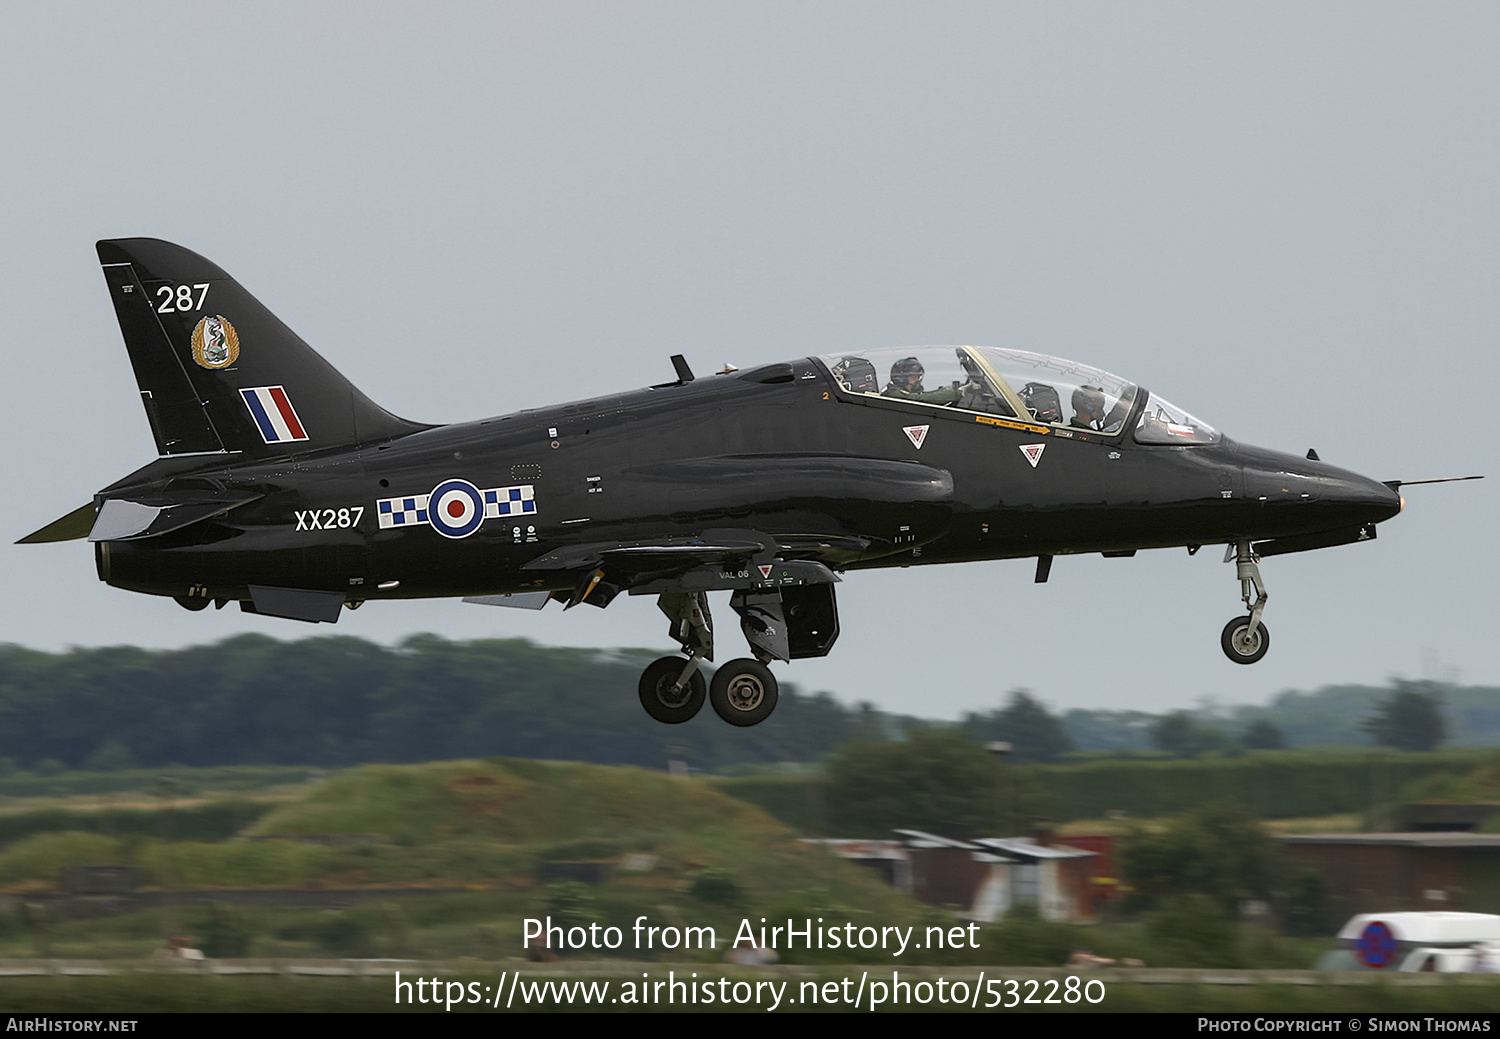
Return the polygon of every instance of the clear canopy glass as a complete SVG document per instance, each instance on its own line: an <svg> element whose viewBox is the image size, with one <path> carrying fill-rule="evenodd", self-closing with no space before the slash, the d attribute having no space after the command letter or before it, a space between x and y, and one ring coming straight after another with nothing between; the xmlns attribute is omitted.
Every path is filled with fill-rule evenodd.
<svg viewBox="0 0 1500 1039"><path fill-rule="evenodd" d="M1221 439L1221 435L1217 430L1188 413L1152 393L1136 425L1135 434L1136 441L1145 444L1198 444L1215 443Z"/></svg>
<svg viewBox="0 0 1500 1039"><path fill-rule="evenodd" d="M1120 432L1140 390L1127 380L1090 366L1027 351L990 347L947 346L878 349L820 357L847 393L896 399L932 406L982 412L1112 435Z"/></svg>

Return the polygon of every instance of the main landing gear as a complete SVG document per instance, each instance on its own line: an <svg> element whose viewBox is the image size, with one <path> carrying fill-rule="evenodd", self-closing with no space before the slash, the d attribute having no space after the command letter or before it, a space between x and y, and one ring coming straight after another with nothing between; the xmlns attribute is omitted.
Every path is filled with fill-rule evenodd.
<svg viewBox="0 0 1500 1039"><path fill-rule="evenodd" d="M1221 646L1228 659L1239 664L1253 664L1262 659L1269 649L1270 639L1268 630L1261 619L1268 596L1258 568L1258 561L1248 540L1240 540L1234 546L1238 577L1242 588L1242 599L1249 610L1249 615L1231 620L1225 627L1221 635ZM1256 597L1252 603L1252 590Z"/></svg>
<svg viewBox="0 0 1500 1039"><path fill-rule="evenodd" d="M698 713L705 701L705 680L699 668L704 659L712 660L713 646L712 623L706 595L702 592L662 594L658 600L659 607L671 620L670 634L689 656L688 660L670 656L657 659L644 670L639 685L639 694L642 705L651 717L666 724L676 724L688 721Z"/></svg>
<svg viewBox="0 0 1500 1039"><path fill-rule="evenodd" d="M712 621L705 592L670 592L659 595L658 606L671 620L670 633L688 655L687 661L674 655L658 659L646 668L639 683L640 702L651 717L668 725L686 722L697 714L707 698L720 718L739 727L756 725L771 715L778 701L778 682L764 662L744 657L727 663L716 670L711 684L706 683L699 667L704 660L712 661L713 645Z"/></svg>
<svg viewBox="0 0 1500 1039"><path fill-rule="evenodd" d="M715 672L710 687L709 698L714 710L720 718L732 725L744 727L757 724L770 716L776 707L778 696L778 683L767 666L754 659L742 658L727 663Z"/></svg>

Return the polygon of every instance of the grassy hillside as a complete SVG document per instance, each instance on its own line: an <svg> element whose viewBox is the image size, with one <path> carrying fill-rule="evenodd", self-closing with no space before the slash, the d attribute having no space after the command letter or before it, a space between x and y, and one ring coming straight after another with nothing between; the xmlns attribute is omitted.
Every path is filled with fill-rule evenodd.
<svg viewBox="0 0 1500 1039"><path fill-rule="evenodd" d="M64 866L119 865L143 868L146 886L175 888L419 886L456 889L532 887L544 862L614 860L633 852L638 870L620 873L620 882L639 887L689 887L702 871L714 868L727 876L726 900L764 900L814 888L837 889L883 904L891 898L889 889L813 847L799 843L787 824L700 781L677 781L663 773L630 768L506 759L366 767L345 772L258 816L234 839L169 841L143 833L40 832L8 842L0 852L0 884L15 890L53 888Z"/></svg>

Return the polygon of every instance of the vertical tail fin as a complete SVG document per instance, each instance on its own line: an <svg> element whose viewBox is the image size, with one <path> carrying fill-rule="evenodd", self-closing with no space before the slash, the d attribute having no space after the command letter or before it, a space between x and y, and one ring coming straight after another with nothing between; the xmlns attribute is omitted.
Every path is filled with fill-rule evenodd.
<svg viewBox="0 0 1500 1039"><path fill-rule="evenodd" d="M159 452L163 455L210 451L265 455L290 454L387 439L430 427L398 418L372 402L218 266L187 249L156 239L101 240L96 246Z"/></svg>

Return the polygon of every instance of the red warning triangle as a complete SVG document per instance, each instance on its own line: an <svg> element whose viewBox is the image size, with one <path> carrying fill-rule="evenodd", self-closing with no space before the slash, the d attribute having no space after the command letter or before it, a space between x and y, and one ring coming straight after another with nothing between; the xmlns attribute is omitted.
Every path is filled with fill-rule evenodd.
<svg viewBox="0 0 1500 1039"><path fill-rule="evenodd" d="M1045 443L1019 445L1019 448L1030 464L1032 468L1036 468L1045 448Z"/></svg>
<svg viewBox="0 0 1500 1039"><path fill-rule="evenodd" d="M920 450L930 427L927 423L923 425L903 427L903 431L911 441L915 448Z"/></svg>
<svg viewBox="0 0 1500 1039"><path fill-rule="evenodd" d="M758 565L758 566L763 578L769 578L774 565Z"/></svg>

